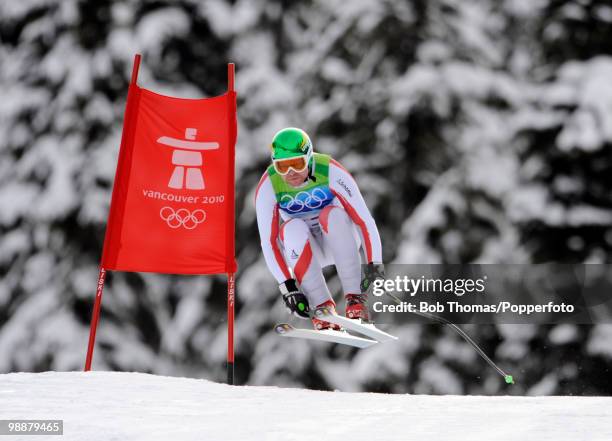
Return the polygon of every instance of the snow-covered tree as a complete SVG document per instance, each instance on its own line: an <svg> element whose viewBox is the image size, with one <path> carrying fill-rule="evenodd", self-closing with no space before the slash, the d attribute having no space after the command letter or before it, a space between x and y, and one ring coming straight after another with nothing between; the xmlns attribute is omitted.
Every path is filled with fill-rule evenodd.
<svg viewBox="0 0 612 441"><path fill-rule="evenodd" d="M0 253L0 371L81 369L84 360L90 315L117 157L128 81L134 52L144 54L139 79L141 86L166 94L187 97L213 96L225 90L227 61L237 63L239 133L237 149L237 251L238 255L237 376L240 383L289 385L350 390L433 393L508 393L468 346L448 330L435 325L398 327L400 344L362 351L281 340L270 329L285 313L260 251L253 202L255 187L268 162L270 138L281 126L301 126L311 134L316 150L334 155L355 175L382 233L385 261L400 263L467 263L608 262L612 245L611 168L612 74L612 7L604 0L449 0L317 1L305 2L226 0L135 1L11 0L0 3ZM96 369L132 370L223 380L225 352L225 278L116 273L108 277L94 363ZM514 393L612 393L610 383L602 378L612 353L605 343L611 331L607 326L469 326L469 332L523 381ZM340 282L331 274L330 286L337 290Z"/></svg>

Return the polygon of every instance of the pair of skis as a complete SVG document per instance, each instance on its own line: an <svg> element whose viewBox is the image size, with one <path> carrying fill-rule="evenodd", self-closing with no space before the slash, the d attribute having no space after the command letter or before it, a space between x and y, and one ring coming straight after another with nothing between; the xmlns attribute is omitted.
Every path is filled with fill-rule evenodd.
<svg viewBox="0 0 612 441"><path fill-rule="evenodd" d="M321 331L298 329L286 323L276 325L275 330L280 336L331 342L362 348L366 348L381 342L397 340L396 337L378 329L372 324L367 324L340 316L328 308L319 308L314 311L313 317L342 326L345 331L325 330ZM461 328L442 317L428 313L414 312L418 315L451 327L468 343L473 347L482 358L502 376L507 384L514 384L513 376L507 373L494 363L476 343ZM401 300L392 294L387 293L396 303L401 304ZM347 331L358 333L370 338L361 337L350 334Z"/></svg>
<svg viewBox="0 0 612 441"><path fill-rule="evenodd" d="M396 337L377 328L372 324L363 323L359 320L349 319L337 314L332 310L326 307L314 309L313 316L318 319L338 325L344 329L343 331L329 330L321 330L321 331L296 328L287 323L277 324L275 328L276 333L283 337L287 337L323 341L347 345L363 349L379 343L396 340ZM362 335L363 337L350 334L346 331L351 331Z"/></svg>

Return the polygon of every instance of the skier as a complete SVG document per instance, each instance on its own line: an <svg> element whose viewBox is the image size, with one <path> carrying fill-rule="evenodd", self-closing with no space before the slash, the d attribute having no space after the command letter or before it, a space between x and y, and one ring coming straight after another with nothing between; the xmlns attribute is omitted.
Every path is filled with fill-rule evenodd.
<svg viewBox="0 0 612 441"><path fill-rule="evenodd" d="M290 313L308 320L311 308L326 307L335 313L335 303L326 284L322 270L326 266L334 264L341 282L346 302L345 317L369 322L367 292L373 280L384 277L381 242L378 230L354 179L346 169L330 156L313 152L312 142L303 130L296 128L285 128L276 133L271 144L272 163L260 179L256 192L255 199L258 227L264 256L269 269L278 282L284 302ZM315 330L340 329L337 325L312 317ZM362 281L359 248L363 248L366 265Z"/></svg>

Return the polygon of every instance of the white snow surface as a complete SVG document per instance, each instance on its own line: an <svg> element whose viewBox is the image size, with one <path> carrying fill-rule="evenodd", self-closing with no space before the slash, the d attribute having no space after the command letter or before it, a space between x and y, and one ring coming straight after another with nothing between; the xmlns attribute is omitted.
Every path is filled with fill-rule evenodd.
<svg viewBox="0 0 612 441"><path fill-rule="evenodd" d="M612 397L549 397L393 395L387 394L328 392L298 389L252 386L229 386L204 380L121 372L45 372L41 373L13 373L0 375L0 419L64 419L64 434L62 440L180 441L187 440L250 440L281 441L322 439L337 440L471 440L535 440L539 441L590 440L612 440ZM9 436L7 440L31 438Z"/></svg>

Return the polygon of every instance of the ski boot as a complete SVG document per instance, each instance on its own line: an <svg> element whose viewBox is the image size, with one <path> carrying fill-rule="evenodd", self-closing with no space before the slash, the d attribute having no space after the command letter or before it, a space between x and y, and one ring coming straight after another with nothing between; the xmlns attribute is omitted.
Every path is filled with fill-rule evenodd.
<svg viewBox="0 0 612 441"><path fill-rule="evenodd" d="M312 317L311 319L314 327L316 331L332 329L333 330L341 330L341 326ZM315 309L322 307L326 307L335 312L335 304L332 299L325 302L317 306Z"/></svg>
<svg viewBox="0 0 612 441"><path fill-rule="evenodd" d="M360 294L346 294L345 299L346 303L345 316L350 319L361 319L365 323L369 323L369 315L367 301L367 293Z"/></svg>

